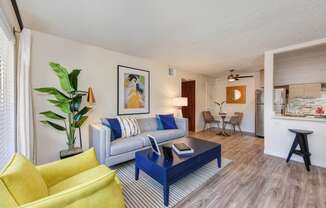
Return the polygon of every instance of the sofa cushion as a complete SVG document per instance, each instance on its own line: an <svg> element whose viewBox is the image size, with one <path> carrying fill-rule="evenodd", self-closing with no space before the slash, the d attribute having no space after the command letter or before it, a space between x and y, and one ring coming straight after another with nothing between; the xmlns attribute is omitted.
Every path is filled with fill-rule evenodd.
<svg viewBox="0 0 326 208"><path fill-rule="evenodd" d="M102 119L102 124L106 126L111 129L111 141L113 141L117 139L122 137L122 131L120 123L117 118L106 118Z"/></svg>
<svg viewBox="0 0 326 208"><path fill-rule="evenodd" d="M23 156L19 154L15 154L11 161L3 171L0 176L0 179L14 198L19 205L34 201L48 196L48 189L46 184L41 175L33 164L27 159Z"/></svg>
<svg viewBox="0 0 326 208"><path fill-rule="evenodd" d="M152 131L154 131L158 129L157 120L155 117L152 117L148 118L143 118L137 119L140 129L142 133Z"/></svg>
<svg viewBox="0 0 326 208"><path fill-rule="evenodd" d="M126 138L119 139L112 142L111 143L111 155L117 155L135 150L142 148L144 145L144 138L143 134L139 135Z"/></svg>
<svg viewBox="0 0 326 208"><path fill-rule="evenodd" d="M149 132L144 133L147 135L150 135L156 138L157 142L160 143L168 141L172 139L180 138L181 137L185 136L185 134L183 130L179 129L173 129L169 130L161 130ZM149 139L145 139L145 146L151 145Z"/></svg>
<svg viewBox="0 0 326 208"><path fill-rule="evenodd" d="M164 128L161 120L160 119L159 115L156 115L157 125L157 130L164 130Z"/></svg>
<svg viewBox="0 0 326 208"><path fill-rule="evenodd" d="M136 119L135 118L127 117L118 117L118 121L119 121L122 133L122 136L120 137L124 138L132 136L135 136L141 133L140 128Z"/></svg>
<svg viewBox="0 0 326 208"><path fill-rule="evenodd" d="M13 197L10 193L9 191L3 182L0 179L0 207L11 208L17 208L18 206L18 205Z"/></svg>
<svg viewBox="0 0 326 208"><path fill-rule="evenodd" d="M92 148L80 154L67 158L49 163L43 165L37 166L38 171L40 172L44 180L48 187L51 187L56 184L68 178L78 174L89 169L91 169L98 166L100 164L99 163L96 158L96 153L94 148Z"/></svg>
<svg viewBox="0 0 326 208"><path fill-rule="evenodd" d="M177 129L177 127L175 119L173 114L169 114L165 115L159 115L160 119L160 120L162 123L163 127L165 130L170 129Z"/></svg>
<svg viewBox="0 0 326 208"><path fill-rule="evenodd" d="M57 184L49 188L49 193L50 195L58 193L71 188L75 187L88 181L94 180L114 170L111 170L107 167L105 165L101 165L94 168L87 170L69 178L60 182Z"/></svg>

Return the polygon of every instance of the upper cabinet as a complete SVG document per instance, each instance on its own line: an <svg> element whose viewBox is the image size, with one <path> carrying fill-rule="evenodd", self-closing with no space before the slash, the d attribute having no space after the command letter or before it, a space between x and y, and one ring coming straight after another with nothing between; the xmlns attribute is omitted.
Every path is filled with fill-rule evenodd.
<svg viewBox="0 0 326 208"><path fill-rule="evenodd" d="M321 94L321 83L309 83L307 84L294 84L289 86L289 99L300 97L301 98L320 98Z"/></svg>

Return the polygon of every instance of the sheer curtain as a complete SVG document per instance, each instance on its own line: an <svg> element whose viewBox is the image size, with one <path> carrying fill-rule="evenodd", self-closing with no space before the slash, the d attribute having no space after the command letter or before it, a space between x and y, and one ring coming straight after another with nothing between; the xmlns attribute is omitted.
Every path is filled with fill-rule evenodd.
<svg viewBox="0 0 326 208"><path fill-rule="evenodd" d="M36 142L34 139L33 114L32 107L31 78L30 63L31 41L31 30L24 28L20 34L19 41L18 53L17 62L18 60L17 69L17 119L17 152L22 154L35 163L36 163Z"/></svg>

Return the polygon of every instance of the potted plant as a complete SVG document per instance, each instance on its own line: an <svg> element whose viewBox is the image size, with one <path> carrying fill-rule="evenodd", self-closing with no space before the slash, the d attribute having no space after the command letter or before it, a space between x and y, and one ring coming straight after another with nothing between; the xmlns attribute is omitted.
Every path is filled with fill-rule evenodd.
<svg viewBox="0 0 326 208"><path fill-rule="evenodd" d="M52 69L55 73L59 79L61 87L63 91L61 91L54 87L48 87L36 88L35 90L42 93L45 93L52 96L52 99L47 100L61 111L61 115L50 110L39 113L44 116L48 120L42 120L41 122L59 131L63 131L66 132L68 149L70 150L74 149L76 138L76 129L80 128L85 121L87 120L88 116L86 116L90 108L86 106L81 108L82 99L88 92L78 90L78 76L81 70L79 69L73 69L69 74L66 68L65 68L59 64L50 62L49 64Z"/></svg>
<svg viewBox="0 0 326 208"><path fill-rule="evenodd" d="M223 101L220 103L216 101L214 103L218 105L219 107L219 114L222 114L224 112L222 110L224 109L222 109L224 104L226 101Z"/></svg>

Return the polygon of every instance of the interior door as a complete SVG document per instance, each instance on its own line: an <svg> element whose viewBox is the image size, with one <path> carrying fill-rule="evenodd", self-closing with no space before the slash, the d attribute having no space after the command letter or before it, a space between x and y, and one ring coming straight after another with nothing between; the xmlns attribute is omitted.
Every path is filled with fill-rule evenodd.
<svg viewBox="0 0 326 208"><path fill-rule="evenodd" d="M195 107L196 102L195 93L196 85L195 81L184 81L186 82L182 82L182 97L187 97L188 99L188 106L184 107L182 107L182 111L183 115L184 118L188 118L189 126L189 130L191 131L195 131L195 117L196 119L195 113L196 105Z"/></svg>

